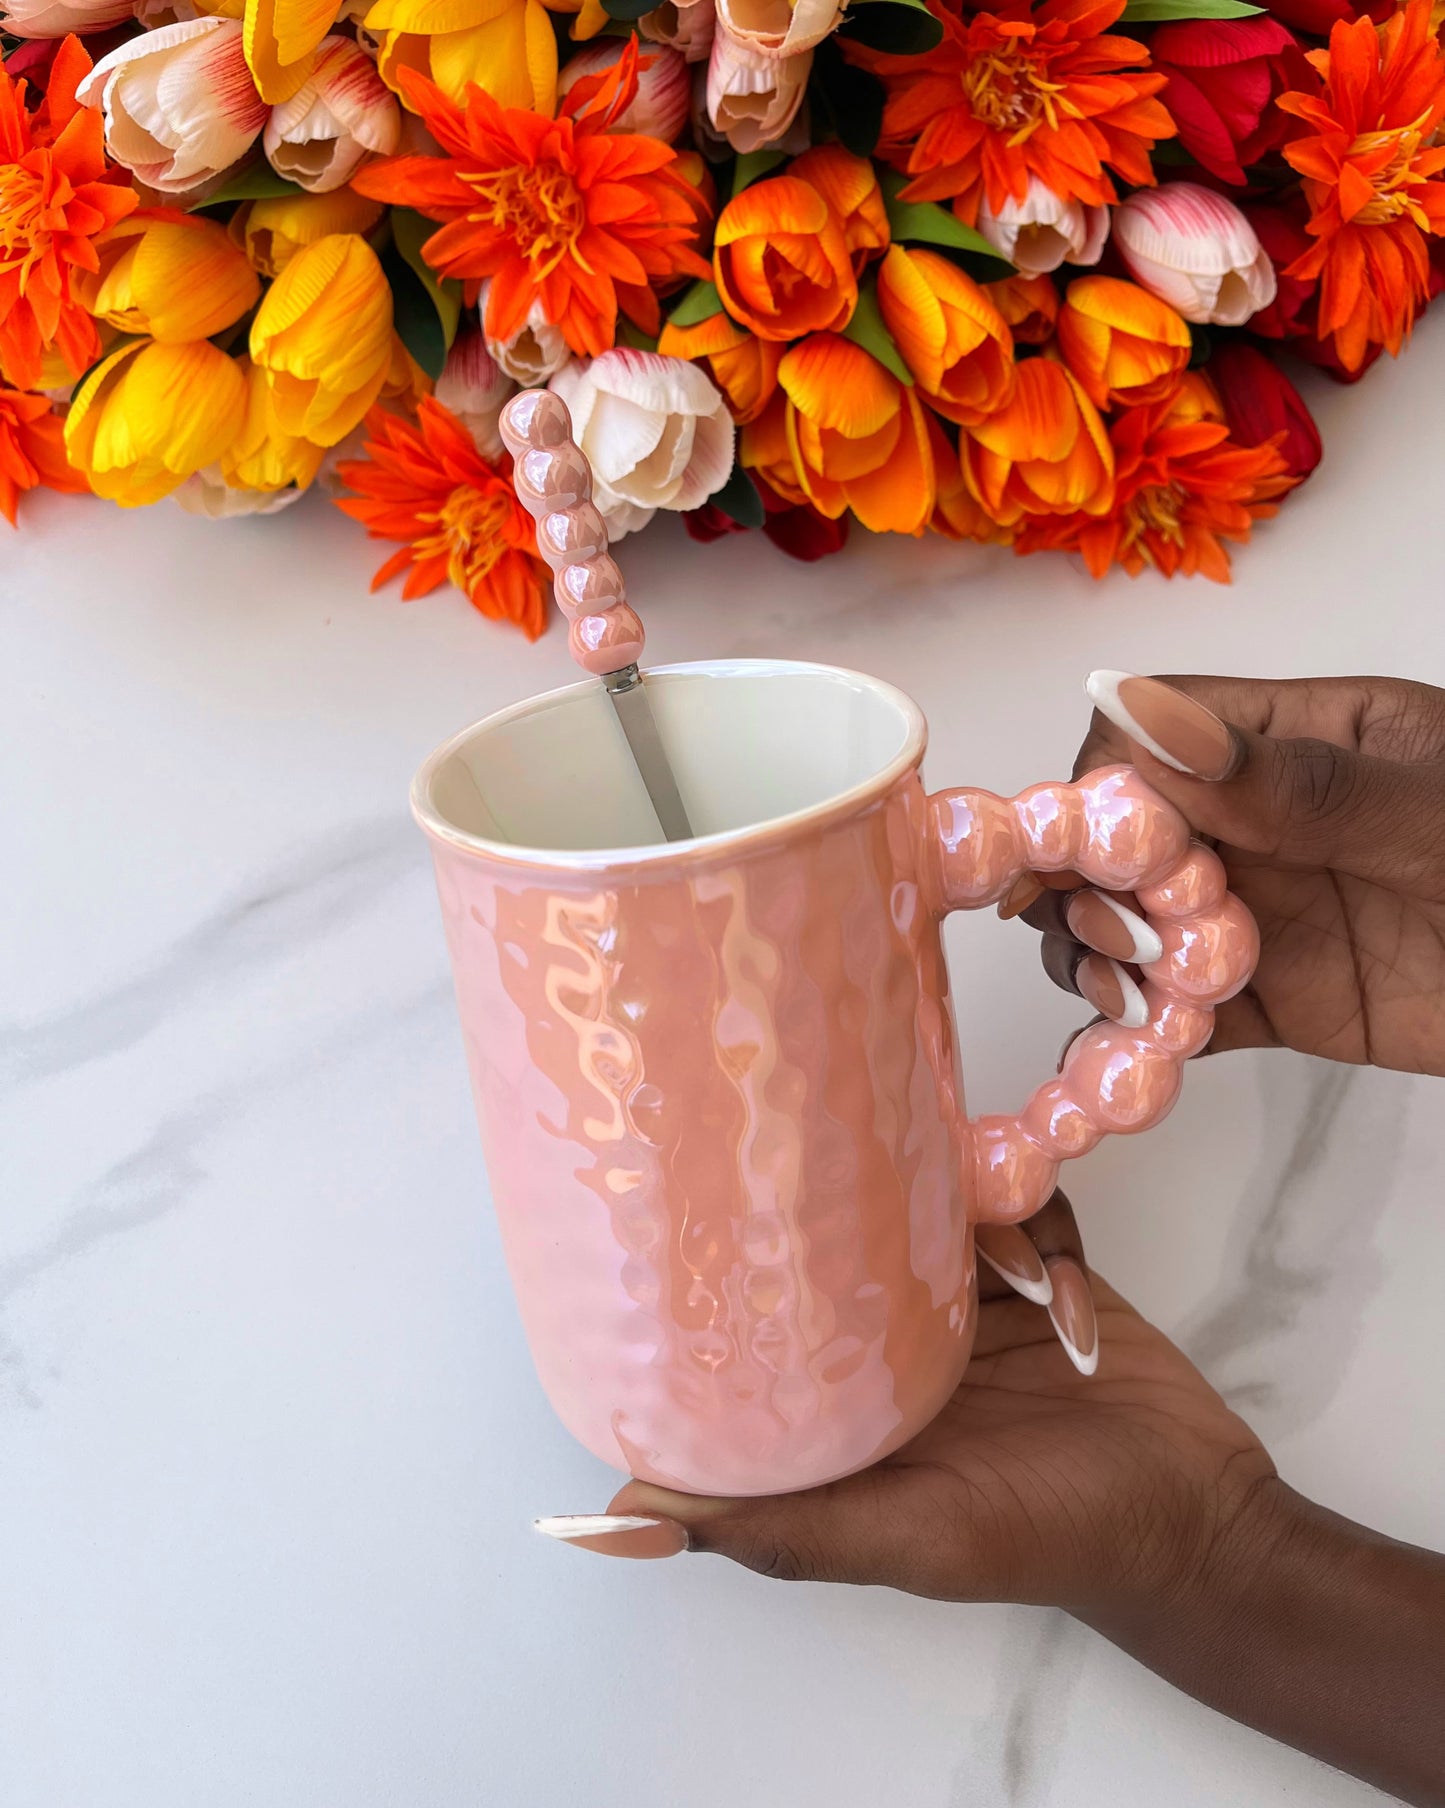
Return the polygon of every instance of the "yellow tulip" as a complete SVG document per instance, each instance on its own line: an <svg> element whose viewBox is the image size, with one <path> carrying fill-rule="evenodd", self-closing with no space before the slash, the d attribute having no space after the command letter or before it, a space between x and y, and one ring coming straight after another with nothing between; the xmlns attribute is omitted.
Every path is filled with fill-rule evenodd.
<svg viewBox="0 0 1445 1808"><path fill-rule="evenodd" d="M244 204L234 213L228 229L233 240L241 246L253 267L264 277L276 277L301 248L333 233L368 233L385 211L384 204L359 195L348 186L325 194L271 197Z"/></svg>
<svg viewBox="0 0 1445 1808"><path fill-rule="evenodd" d="M427 76L450 98L462 103L469 83L479 85L502 106L530 110L551 119L557 104L557 47L549 15L539 0L379 0L366 15L365 29L383 40L377 68L386 84L400 94L398 70L408 66Z"/></svg>
<svg viewBox="0 0 1445 1808"><path fill-rule="evenodd" d="M268 377L247 358L237 361L246 383L244 424L220 457L221 473L226 484L235 488L273 492L293 486L304 489L313 481L324 455L324 447L284 431L279 422Z"/></svg>
<svg viewBox="0 0 1445 1808"><path fill-rule="evenodd" d="M411 355L399 335L394 332L392 336L391 361L380 394L380 401L394 412L402 412L412 417L416 416L421 401L434 392L434 381Z"/></svg>
<svg viewBox="0 0 1445 1808"><path fill-rule="evenodd" d="M72 465L85 474L94 492L127 507L148 505L164 497L194 472L217 461L244 426L247 384L236 362L206 340L175 345L145 340L127 344L101 362L78 390L65 421L66 452Z"/></svg>
<svg viewBox="0 0 1445 1808"><path fill-rule="evenodd" d="M291 99L310 75L317 46L335 22L341 9L340 0L245 0L243 52L260 97L272 106Z"/></svg>
<svg viewBox="0 0 1445 1808"><path fill-rule="evenodd" d="M393 314L391 291L375 253L358 234L335 234L320 239L296 253L268 290L251 326L250 352L253 362L267 372L277 419L284 432L327 447L336 444L359 423L378 396L391 366Z"/></svg>
<svg viewBox="0 0 1445 1808"><path fill-rule="evenodd" d="M96 240L99 270L72 272L71 294L87 311L125 332L146 335L164 343L184 343L207 338L233 324L258 301L260 284L246 257L217 222L164 209L134 213Z"/></svg>

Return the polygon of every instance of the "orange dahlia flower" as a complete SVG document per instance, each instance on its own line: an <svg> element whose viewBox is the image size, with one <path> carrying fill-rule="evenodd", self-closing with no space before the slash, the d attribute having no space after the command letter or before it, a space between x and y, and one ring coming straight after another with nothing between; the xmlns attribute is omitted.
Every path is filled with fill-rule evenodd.
<svg viewBox="0 0 1445 1808"><path fill-rule="evenodd" d="M1132 282L1105 276L1088 276L1071 282L1057 320L1058 350L1096 407L1137 405L1160 400L1173 392L1190 359L1192 342L1188 325L1172 307Z"/></svg>
<svg viewBox="0 0 1445 1808"><path fill-rule="evenodd" d="M1032 515L1100 515L1108 512L1113 500L1114 458L1104 424L1075 377L1061 364L1043 355L1018 364L1013 395L998 413L962 434L959 459L966 484L988 515L1007 528Z"/></svg>
<svg viewBox="0 0 1445 1808"><path fill-rule="evenodd" d="M1308 54L1324 81L1321 93L1292 91L1279 96L1278 105L1313 129L1284 147L1284 156L1301 175L1311 214L1306 229L1317 242L1286 268L1287 277L1320 278L1319 336L1333 339L1342 364L1351 372L1360 368L1372 343L1397 354L1428 294L1429 263L1426 234L1445 234L1445 147L1436 142L1445 110L1445 58L1431 24L1431 0L1412 0L1378 29L1368 18L1334 24L1327 49Z"/></svg>
<svg viewBox="0 0 1445 1808"><path fill-rule="evenodd" d="M84 493L89 489L82 475L70 467L64 451L63 425L46 397L0 386L0 513L14 527L20 493L42 486L66 493Z"/></svg>
<svg viewBox="0 0 1445 1808"><path fill-rule="evenodd" d="M93 65L76 37L68 37L56 53L45 98L34 112L26 110L26 81L14 79L0 66L0 373L22 390L38 385L45 350L55 348L71 375L79 375L100 355L100 343L93 320L71 295L71 270L96 271L99 266L93 239L135 209L139 200L120 172L106 163L102 115L76 103L75 88Z"/></svg>
<svg viewBox="0 0 1445 1808"><path fill-rule="evenodd" d="M1116 470L1113 506L1105 513L1027 520L1021 527L1016 550L1064 549L1080 551L1093 576L1102 577L1115 562L1134 576L1150 565L1166 576L1199 574L1228 583L1231 569L1224 541L1247 542L1254 520L1276 513L1274 499L1295 483L1275 443L1247 447L1232 443L1214 387L1201 372L1192 372L1162 401L1121 411L1110 430Z"/></svg>
<svg viewBox="0 0 1445 1808"><path fill-rule="evenodd" d="M1124 9L1124 0L1006 0L991 10L959 12L942 0L927 0L945 33L941 45L923 57L884 55L849 45L847 55L879 74L887 90L879 152L913 178L903 195L916 200L953 200L956 214L974 224L982 198L998 213L1009 200L1024 201L1032 175L1063 200L1101 206L1117 198L1106 167L1136 186L1152 184L1151 145L1177 130L1164 106L1154 97L1167 78L1149 68L1148 49L1135 39L1105 34Z"/></svg>
<svg viewBox="0 0 1445 1808"><path fill-rule="evenodd" d="M659 354L706 362L713 379L725 395L734 420L743 425L759 417L777 389L777 375L784 348L775 341L760 339L738 327L725 312L719 312L689 327L665 325L658 341Z"/></svg>
<svg viewBox="0 0 1445 1808"><path fill-rule="evenodd" d="M861 347L835 334L817 332L786 351L779 368L779 386L788 399L783 423L797 485L820 514L835 520L848 508L870 531L920 534L930 522L936 497L936 482L926 412L918 397Z"/></svg>
<svg viewBox="0 0 1445 1808"><path fill-rule="evenodd" d="M715 226L713 277L727 311L733 319L760 338L784 342L818 330L836 330L846 325L857 302L857 285L848 245L839 220L818 188L794 176L786 175L756 182L726 203Z"/></svg>
<svg viewBox="0 0 1445 1808"><path fill-rule="evenodd" d="M947 259L923 248L891 247L878 273L878 298L883 317L904 361L934 409L948 420L967 425L981 420L1005 404L1014 384L1014 351L1009 329L982 288Z"/></svg>
<svg viewBox="0 0 1445 1808"><path fill-rule="evenodd" d="M505 108L475 86L460 106L424 77L403 68L398 77L404 95L436 139L444 155L392 157L363 168L352 179L353 188L376 199L413 208L441 225L424 246L425 261L444 276L464 279L469 304L490 277L485 324L487 338L506 342L521 329L535 302L576 353L595 356L614 345L619 306L626 305L642 320L656 309L649 284L681 274L712 274L695 249L701 199L676 171L674 149L655 138L608 129L636 94L636 50L620 59L577 114L550 119L523 109Z"/></svg>
<svg viewBox="0 0 1445 1808"><path fill-rule="evenodd" d="M408 600L427 594L449 579L488 619L511 621L536 640L546 627L549 572L536 553L532 518L518 501L509 479L483 457L459 420L431 397L421 401L417 426L377 408L367 416L363 458L341 462L337 475L356 495L337 499L337 507L366 526L370 537L402 543L374 575L373 592L401 572L408 572L402 594Z"/></svg>

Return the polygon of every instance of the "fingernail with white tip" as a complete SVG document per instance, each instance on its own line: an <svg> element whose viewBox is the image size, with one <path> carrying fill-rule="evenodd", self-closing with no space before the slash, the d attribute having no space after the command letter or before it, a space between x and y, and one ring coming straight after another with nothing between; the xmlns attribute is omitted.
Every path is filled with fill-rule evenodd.
<svg viewBox="0 0 1445 1808"><path fill-rule="evenodd" d="M1106 892L1086 888L1073 895L1066 906L1065 914L1069 928L1076 937L1098 952L1117 960L1149 964L1163 957L1163 945L1159 936L1146 919Z"/></svg>
<svg viewBox="0 0 1445 1808"><path fill-rule="evenodd" d="M652 1516L595 1514L591 1515L557 1515L534 1519L534 1529L545 1536L603 1554L636 1559L659 1559L673 1556L688 1549L688 1534L683 1526L671 1519Z"/></svg>
<svg viewBox="0 0 1445 1808"><path fill-rule="evenodd" d="M1240 751L1238 741L1226 723L1187 694L1158 680L1116 670L1096 670L1085 681L1085 691L1098 710L1133 741L1166 766L1187 776L1209 780L1225 779L1236 767Z"/></svg>
<svg viewBox="0 0 1445 1808"><path fill-rule="evenodd" d="M1075 975L1075 983L1081 996L1097 1011L1123 1028L1142 1029L1149 1022L1149 1008L1143 992L1128 971L1119 962L1092 952L1080 962Z"/></svg>
<svg viewBox="0 0 1445 1808"><path fill-rule="evenodd" d="M1044 1263L1031 1239L1019 1227L1004 1225L979 1225L975 1232L975 1241L978 1254L998 1276L1023 1297L1039 1305L1047 1306L1052 1298L1052 1286Z"/></svg>
<svg viewBox="0 0 1445 1808"><path fill-rule="evenodd" d="M1061 1343L1077 1370L1086 1377L1092 1375L1098 1367L1099 1345L1096 1313L1088 1280L1079 1264L1070 1257L1058 1256L1049 1259L1046 1266L1053 1287L1053 1297L1048 1313Z"/></svg>

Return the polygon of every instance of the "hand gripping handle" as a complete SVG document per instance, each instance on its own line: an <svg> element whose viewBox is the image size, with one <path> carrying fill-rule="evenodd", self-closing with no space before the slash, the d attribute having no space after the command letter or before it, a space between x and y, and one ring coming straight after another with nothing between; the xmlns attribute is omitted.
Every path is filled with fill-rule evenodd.
<svg viewBox="0 0 1445 1808"><path fill-rule="evenodd" d="M1010 799L973 789L946 790L929 798L930 833L936 850L935 893L938 910L974 909L998 902L1024 872L1076 871L1093 887L1132 892L1163 945L1162 958L1141 968L1150 1021L1137 1031L1105 1021L1076 1037L1059 1076L1038 1088L1019 1115L986 1115L969 1121L967 1155L974 1169L977 1220L1013 1221L1029 1216L1046 1202L1056 1183L1059 1163L1087 1152L1107 1133L1136 1133L1160 1122L1176 1101L1184 1062L1204 1046L1212 1033L1214 1007L1247 985L1259 956L1258 930L1248 910L1227 888L1225 870L1215 853L1191 840L1187 821L1129 766L1115 765L1091 773L1077 783L1040 784Z"/></svg>

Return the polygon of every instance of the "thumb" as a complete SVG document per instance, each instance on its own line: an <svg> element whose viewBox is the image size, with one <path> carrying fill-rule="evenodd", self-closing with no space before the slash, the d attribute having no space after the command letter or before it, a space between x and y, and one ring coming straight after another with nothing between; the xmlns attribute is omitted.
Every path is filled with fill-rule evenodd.
<svg viewBox="0 0 1445 1808"><path fill-rule="evenodd" d="M629 1482L610 1503L609 1514L661 1518L681 1527L688 1550L719 1554L763 1575L783 1580L883 1583L907 1589L905 1540L900 1539L897 1518L887 1510L888 1472L877 1472L794 1494L743 1498L712 1498L679 1493L639 1481Z"/></svg>
<svg viewBox="0 0 1445 1808"><path fill-rule="evenodd" d="M1115 671L1096 671L1085 686L1098 711L1129 738L1140 769L1155 788L1181 811L1195 830L1288 867L1331 869L1406 892L1429 895L1445 890L1445 813L1441 810L1442 774L1437 764L1383 761L1320 739L1274 739L1224 721L1195 698L1159 680Z"/></svg>

